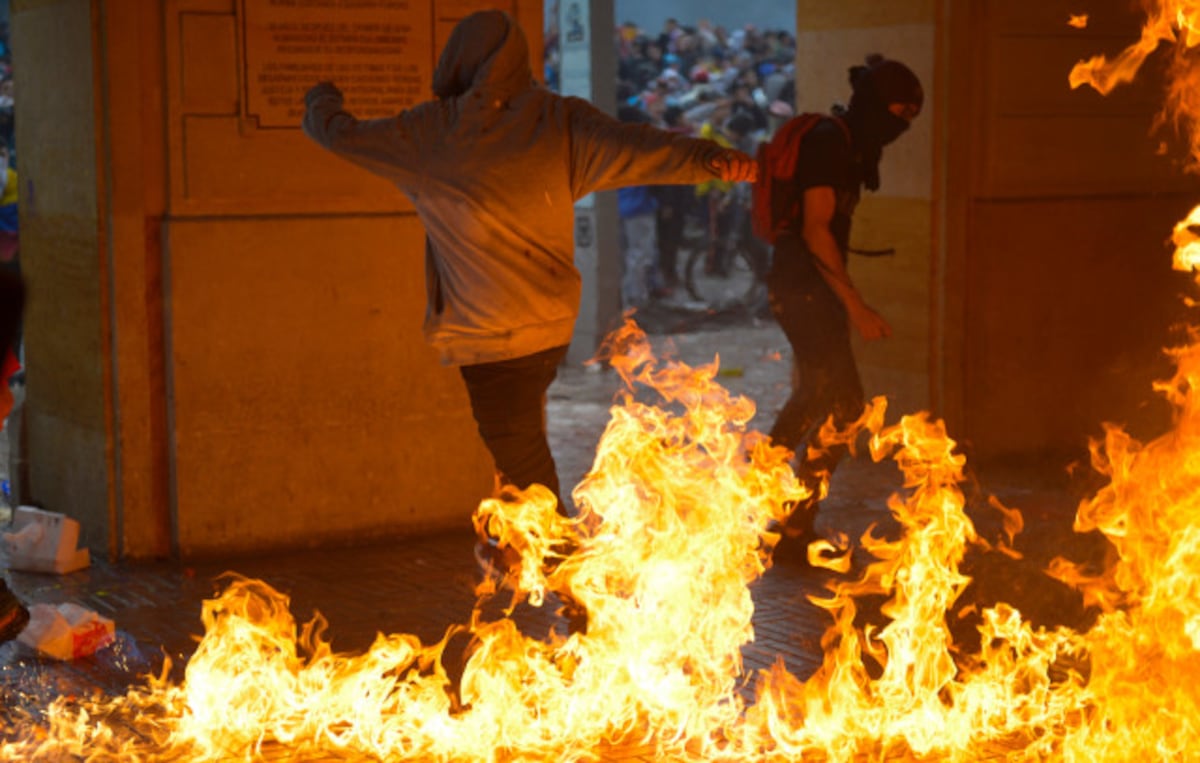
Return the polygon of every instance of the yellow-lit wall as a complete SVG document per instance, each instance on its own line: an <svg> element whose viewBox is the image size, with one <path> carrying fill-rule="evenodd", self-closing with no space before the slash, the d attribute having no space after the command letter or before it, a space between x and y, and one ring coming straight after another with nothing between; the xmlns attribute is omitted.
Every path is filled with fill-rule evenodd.
<svg viewBox="0 0 1200 763"><path fill-rule="evenodd" d="M20 42L15 69L15 86L21 109L16 138L20 179L22 266L31 292L25 326L28 395L24 422L30 450L44 457L30 458L29 485L24 486L25 497L78 517L89 530L89 540L98 548L108 548L111 513L108 382L108 336L105 327L108 269L101 253L103 232L100 219L97 123L92 50L94 29L88 0L61 0L57 2L12 3L12 37Z"/></svg>
<svg viewBox="0 0 1200 763"><path fill-rule="evenodd" d="M896 248L896 256L877 258L850 256L850 274L868 301L890 321L895 334L889 339L869 344L855 343L867 396L886 395L895 410L907 412L929 408L931 230L933 127L936 94L933 80L934 64L935 16L931 2L916 0L882 3L872 0L830 3L819 0L797 0L797 110L827 112L835 102L845 103L851 94L847 70L875 52L904 62L921 78L926 94L926 106L909 131L885 151L881 169L882 186L877 193L865 192L854 220L852 246L867 249Z"/></svg>
<svg viewBox="0 0 1200 763"><path fill-rule="evenodd" d="M34 500L83 520L89 545L117 556L196 555L324 544L469 525L469 514L492 487L492 462L478 438L457 370L440 366L422 338L424 235L410 205L394 187L321 151L294 126L266 129L247 114L241 15L249 0L142 0L114 3L16 1L12 8L20 107L20 162L37 191L22 199L23 253L34 294L28 321L30 488ZM517 13L540 61L541 2L417 0L410 4L414 28L403 60L419 65L427 98L436 54L457 18L479 7L502 7Z"/></svg>

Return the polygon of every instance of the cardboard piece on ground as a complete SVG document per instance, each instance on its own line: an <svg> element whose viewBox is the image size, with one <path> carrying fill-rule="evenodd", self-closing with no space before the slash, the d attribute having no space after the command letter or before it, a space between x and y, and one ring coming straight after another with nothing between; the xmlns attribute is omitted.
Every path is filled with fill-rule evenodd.
<svg viewBox="0 0 1200 763"><path fill-rule="evenodd" d="M8 564L10 568L16 570L65 574L90 566L90 556L87 548L77 549L80 529L79 522L59 513L51 512L29 506L19 506L13 516L12 532L4 533L3 538L8 554Z"/></svg>

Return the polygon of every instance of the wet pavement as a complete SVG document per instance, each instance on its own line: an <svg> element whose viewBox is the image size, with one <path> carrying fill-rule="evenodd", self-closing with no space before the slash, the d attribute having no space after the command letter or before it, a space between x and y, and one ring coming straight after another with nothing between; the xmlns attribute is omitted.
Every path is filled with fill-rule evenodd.
<svg viewBox="0 0 1200 763"><path fill-rule="evenodd" d="M303 623L319 610L329 621L328 635L335 650L357 652L367 649L379 631L412 633L428 644L441 639L449 625L467 622L480 574L473 553L473 536L466 526L461 531L404 539L369 547L341 548L184 563L112 564L97 559L89 569L61 577L6 571L4 576L18 596L27 603L76 602L116 621L118 643L94 657L67 664L42 658L16 641L0 646L0 737L14 732L56 694L117 694L146 674L159 672L169 656L179 677L201 631L201 603L222 588L221 573L230 572L261 579L291 597L293 615ZM656 348L671 351L690 365L710 361L720 352L723 384L759 403L752 426L765 430L788 394L788 347L779 329L744 314L708 317L668 312L654 319L654 329L685 332L653 335ZM821 658L820 638L830 618L805 598L820 591L831 573L796 564L779 564L753 586L755 640L744 648L746 672L765 669L781 658L792 673L802 678L814 671ZM575 485L586 472L620 382L614 372L597 368L565 367L549 393L548 412L551 440L564 485ZM886 498L902 486L896 466L859 457L839 469L817 525L856 537L871 524L891 528ZM1026 564L1062 547L1056 540L1069 525L1075 499L1062 486L1039 480L1026 484L1027 471L1003 472L981 492L969 485L973 506L985 507L984 492L997 493L1007 505L1024 509L1031 528L1025 535L1034 550ZM524 633L539 636L567 628L551 607L519 607L513 616ZM1052 596L1032 594L1054 616L1074 605L1058 591ZM983 534L996 531L1000 516L983 508L976 519ZM1008 570L997 577L1011 580Z"/></svg>

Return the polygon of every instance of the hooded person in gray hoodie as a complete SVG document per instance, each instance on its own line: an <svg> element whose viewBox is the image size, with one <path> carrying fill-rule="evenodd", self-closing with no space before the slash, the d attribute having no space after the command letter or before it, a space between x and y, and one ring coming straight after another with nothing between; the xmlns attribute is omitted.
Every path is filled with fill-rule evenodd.
<svg viewBox="0 0 1200 763"><path fill-rule="evenodd" d="M391 181L410 198L427 233L425 265L427 300L424 333L445 364L460 367L480 433L494 458L501 483L523 488L538 482L559 494L559 483L545 433L545 395L566 352L580 306L581 276L574 264L574 202L592 192L633 185L694 183L714 178L736 181L751 180L757 169L751 157L704 140L691 139L642 125L623 124L580 99L556 95L534 82L525 35L508 13L482 10L458 23L442 52L433 77L434 98L388 118L360 121L343 109L343 95L333 83L318 83L306 96L305 133L324 148Z"/></svg>

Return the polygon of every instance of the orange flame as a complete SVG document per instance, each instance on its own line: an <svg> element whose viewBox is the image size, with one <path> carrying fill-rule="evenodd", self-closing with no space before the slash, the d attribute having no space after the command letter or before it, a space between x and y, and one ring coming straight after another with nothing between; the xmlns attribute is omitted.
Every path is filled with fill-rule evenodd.
<svg viewBox="0 0 1200 763"><path fill-rule="evenodd" d="M1080 532L1099 530L1112 542L1117 560L1103 574L1090 576L1061 560L1051 571L1085 591L1088 600L1106 612L1084 639L1092 658L1088 689L1098 699L1085 723L1068 731L1063 749L1089 760L1190 759L1200 755L1200 635L1200 466L1195 454L1200 453L1200 344L1194 329L1191 344L1171 351L1177 363L1174 378L1155 386L1176 408L1176 428L1144 445L1114 426L1107 426L1104 442L1092 445L1093 467L1110 478L1110 484L1080 505L1075 525ZM1188 260L1177 251L1176 264Z"/></svg>
<svg viewBox="0 0 1200 763"><path fill-rule="evenodd" d="M651 406L628 393L612 413L592 470L573 493L583 512L574 522L557 517L545 489L483 503L476 518L522 553L518 569L508 580L518 598L557 592L587 607L588 632L536 641L521 634L509 619L469 624L475 644L462 675L460 707L452 706L441 658L444 643L425 647L410 635L382 636L361 656L331 653L320 617L298 630L283 596L259 581L236 579L204 608L205 635L179 687L159 677L117 699L54 704L48 713L49 733L0 747L7 756L51 760L85 751L95 759L245 759L281 746L291 755L364 755L387 759L494 760L499 756L535 760L591 759L608 745L637 740L660 757L695 760L745 760L821 753L834 760L889 752L972 760L996 743L1016 740L1030 758L1057 748L1063 737L1044 730L1066 728L1092 700L1077 673L1055 674L1063 660L1078 661L1085 648L1078 633L1035 631L1005 604L983 612L983 651L963 664L956 662L945 614L968 581L957 569L967 545L977 540L959 487L964 460L942 425L922 413L885 427L883 399L874 402L850 431L826 433L849 443L861 429L870 432L873 459L893 458L905 474L904 493L888 502L904 533L892 540L865 533L858 543L875 558L856 578L838 581L818 603L832 614L823 666L805 683L778 666L762 676L758 700L746 706L741 648L753 638L750 584L759 577L789 503L807 497L788 463L792 455L746 428L755 408L716 384L717 367L656 362L643 335L630 324L609 342L609 359L628 384L654 388L662 400ZM856 596L887 595L885 626L858 626ZM546 573L546 563L565 543L578 548Z"/></svg>
<svg viewBox="0 0 1200 763"><path fill-rule="evenodd" d="M1200 0L1144 0L1149 16L1139 39L1111 60L1101 55L1075 65L1068 78L1072 89L1088 84L1102 94L1107 94L1118 85L1132 82L1148 57L1164 43L1174 45L1174 54L1170 60L1164 105L1155 126L1173 122L1177 130L1187 136L1191 157L1186 169L1200 171L1200 132L1197 128L1200 117L1200 61L1190 53L1200 42Z"/></svg>
<svg viewBox="0 0 1200 763"><path fill-rule="evenodd" d="M557 516L551 494L539 485L524 493L483 502L475 520L520 553L521 562L508 581L516 596L540 605L548 590L568 595L590 613L587 632L544 642L528 639L508 619L470 624L473 647L461 679L461 709L452 708L440 655L445 644L424 646L412 635L381 636L365 655L332 654L321 617L298 629L282 596L260 581L237 579L204 607L205 634L179 687L157 678L117 699L75 706L57 702L48 713L49 735L0 748L5 755L49 759L84 750L97 756L214 760L249 757L274 745L294 754L351 753L389 759L494 760L499 749L519 758L557 760L590 757L607 742L642 738L664 749L710 750L724 743L720 730L735 726L743 711L741 648L753 638L750 583L761 575L776 534L769 529L787 516L785 505L808 496L789 466L790 453L745 427L755 413L751 401L732 396L716 382L717 363L697 368L654 361L645 338L631 323L611 340L611 362L628 382L656 389L663 401L657 408L629 396L613 410L592 470L573 494L583 513L574 521ZM152 733L129 735L95 718L134 718Z"/></svg>
<svg viewBox="0 0 1200 763"><path fill-rule="evenodd" d="M898 541L864 535L859 542L876 558L856 580L833 584L831 598L816 601L832 613L835 622L824 638L825 660L819 672L802 684L777 665L765 678L761 700L748 711L747 731L756 746L792 757L819 750L832 760L936 755L960 760L977 760L993 745L1018 739L1028 755L1035 759L1050 744L1032 734L1035 729L1060 723L1082 700L1079 681L1053 682L1050 671L1061 655L1077 650L1071 632L1033 631L1013 608L1004 605L984 612L984 650L965 670L952 658L953 644L944 616L969 580L957 571L967 545L977 540L974 527L963 512L964 498L959 488L964 460L941 424L924 415L906 416L895 426L880 429L883 401L879 399L862 421L872 430L871 453L876 461L892 455L904 473L908 497L894 496L888 506L905 532ZM870 594L891 595L881 612L891 621L880 629L856 627L857 598Z"/></svg>

